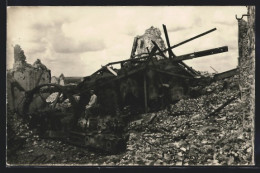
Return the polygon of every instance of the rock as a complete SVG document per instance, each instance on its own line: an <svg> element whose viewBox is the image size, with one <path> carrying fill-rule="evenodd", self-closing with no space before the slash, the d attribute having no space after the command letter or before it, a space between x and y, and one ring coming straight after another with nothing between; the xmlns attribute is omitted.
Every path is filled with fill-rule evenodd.
<svg viewBox="0 0 260 173"><path fill-rule="evenodd" d="M134 150L133 146L127 146L127 150L129 151L133 151Z"/></svg>
<svg viewBox="0 0 260 173"><path fill-rule="evenodd" d="M247 153L251 153L252 149L252 147L250 147L247 149Z"/></svg>
<svg viewBox="0 0 260 173"><path fill-rule="evenodd" d="M173 143L176 148L179 148L180 147L180 143L178 142L174 142L176 143Z"/></svg>
<svg viewBox="0 0 260 173"><path fill-rule="evenodd" d="M229 158L227 164L230 165L232 165L234 162L234 157L232 156L230 157Z"/></svg>
<svg viewBox="0 0 260 173"><path fill-rule="evenodd" d="M206 140L202 140L202 142L200 143L205 144L209 142Z"/></svg>
<svg viewBox="0 0 260 173"><path fill-rule="evenodd" d="M182 147L180 149L185 152L186 150L186 148Z"/></svg>
<svg viewBox="0 0 260 173"><path fill-rule="evenodd" d="M179 156L183 156L182 152L178 152L177 155Z"/></svg>
<svg viewBox="0 0 260 173"><path fill-rule="evenodd" d="M181 162L176 162L176 166L182 166L183 163Z"/></svg>
<svg viewBox="0 0 260 173"><path fill-rule="evenodd" d="M171 155L169 154L164 154L164 159L168 161L169 160L171 160Z"/></svg>
<svg viewBox="0 0 260 173"><path fill-rule="evenodd" d="M154 165L162 165L163 163L164 162L160 159L158 159L158 161L157 159L155 163L154 161Z"/></svg>
<svg viewBox="0 0 260 173"><path fill-rule="evenodd" d="M149 160L153 160L154 158L155 157L151 154L148 154L144 157Z"/></svg>

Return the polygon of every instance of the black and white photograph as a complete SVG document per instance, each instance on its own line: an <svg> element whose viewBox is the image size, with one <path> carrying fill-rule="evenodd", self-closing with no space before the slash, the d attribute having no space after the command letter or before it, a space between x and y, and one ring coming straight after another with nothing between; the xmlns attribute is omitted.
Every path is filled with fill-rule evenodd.
<svg viewBox="0 0 260 173"><path fill-rule="evenodd" d="M7 6L6 71L6 165L11 166L134 166L164 166L177 167L200 166L255 166L255 6Z"/></svg>

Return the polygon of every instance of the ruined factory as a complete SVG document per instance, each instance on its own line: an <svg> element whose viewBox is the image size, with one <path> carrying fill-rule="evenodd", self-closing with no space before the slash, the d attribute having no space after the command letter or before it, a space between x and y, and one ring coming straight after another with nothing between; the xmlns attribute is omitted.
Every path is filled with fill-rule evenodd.
<svg viewBox="0 0 260 173"><path fill-rule="evenodd" d="M225 54L228 50L228 46L224 45L176 56L173 49L204 36L219 31L215 28L201 33L194 33L194 37L188 38L177 44L171 45L166 25L162 25L162 30L152 26L144 31L143 35L134 37L130 55L123 60L109 63L103 66L91 75L82 77L67 77L62 74L58 77L51 76L51 70L38 59L32 64L27 63L26 50L22 50L22 45L13 46L14 56L13 68L7 72L7 163L12 164L38 165L61 164L102 165L163 165L170 166L205 165L250 165L254 163L254 125L255 44L255 7L248 6L248 13L237 19L238 27L239 62L237 68L221 73L203 73L186 64L185 60L209 56L217 58L218 54ZM25 154L25 159L20 158ZM66 153L70 157L65 157Z"/></svg>

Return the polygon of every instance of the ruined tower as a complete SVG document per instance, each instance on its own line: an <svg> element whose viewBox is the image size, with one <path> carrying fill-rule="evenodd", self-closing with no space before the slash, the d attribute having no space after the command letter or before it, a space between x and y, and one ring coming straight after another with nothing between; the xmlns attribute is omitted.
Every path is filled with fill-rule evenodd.
<svg viewBox="0 0 260 173"><path fill-rule="evenodd" d="M146 30L144 34L140 36L136 36L135 39L133 47L132 54L139 54L146 53L149 51L147 50L151 51L154 46L152 42L152 40L156 42L160 49L162 49L162 50L166 48L163 39L161 37L161 31L159 29L152 26ZM147 49L148 47L148 50Z"/></svg>

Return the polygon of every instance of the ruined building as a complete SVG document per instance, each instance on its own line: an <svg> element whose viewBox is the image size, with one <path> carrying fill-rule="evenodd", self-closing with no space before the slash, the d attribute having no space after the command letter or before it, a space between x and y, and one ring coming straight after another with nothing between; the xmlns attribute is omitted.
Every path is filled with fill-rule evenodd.
<svg viewBox="0 0 260 173"><path fill-rule="evenodd" d="M49 83L50 83L51 79L51 71L44 65L43 65L39 59L36 60L33 65L27 63L26 61L26 57L24 53L24 52L19 45L15 45L14 50L14 60L13 69L7 72L7 97L8 105L11 110L17 111L19 112L23 103L25 95L25 91L27 91L31 90L37 86L42 84Z"/></svg>

